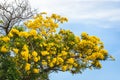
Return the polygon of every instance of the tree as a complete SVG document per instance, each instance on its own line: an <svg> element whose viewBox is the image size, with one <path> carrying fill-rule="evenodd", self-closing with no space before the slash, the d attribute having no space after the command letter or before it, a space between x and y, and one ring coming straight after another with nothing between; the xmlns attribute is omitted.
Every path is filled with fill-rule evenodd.
<svg viewBox="0 0 120 80"><path fill-rule="evenodd" d="M65 17L61 17L60 15L53 14L50 16L46 16L48 15L45 12L38 14L32 19L24 23L28 30L24 30L23 28L18 27L12 28L8 35L0 37L0 79L19 80L47 80L49 79L48 75L53 72L61 71L66 72L64 71L68 71L73 74L82 73L85 69L89 68L90 69L100 69L102 66L100 62L100 61L104 61L111 58L111 57L108 53L104 48L103 42L97 37L95 36L91 36L84 32L79 36L74 35L74 33L69 30L59 29L59 24L62 23L69 21ZM6 74L3 74L4 69L6 70ZM8 66L9 64L9 67L5 67Z"/></svg>
<svg viewBox="0 0 120 80"><path fill-rule="evenodd" d="M32 10L28 0L14 0L14 1L10 3L8 1L10 0L3 0L0 4L0 20L2 20L2 23L0 25L0 29L2 34L8 34L10 30L11 30L14 25L18 24L22 21L30 18L35 14L36 10Z"/></svg>

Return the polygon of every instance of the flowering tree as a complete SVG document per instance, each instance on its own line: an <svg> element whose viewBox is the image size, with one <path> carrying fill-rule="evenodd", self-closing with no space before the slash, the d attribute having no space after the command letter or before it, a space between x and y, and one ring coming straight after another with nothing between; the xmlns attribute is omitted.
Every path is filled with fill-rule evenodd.
<svg viewBox="0 0 120 80"><path fill-rule="evenodd" d="M83 70L88 68L91 69L99 69L102 67L100 61L104 61L111 57L110 56L107 51L107 50L104 49L104 45L103 44L98 37L89 35L85 32L84 32L79 36L74 35L74 33L69 30L59 29L59 24L62 23L69 21L64 17L59 16L61 15L52 14L51 16L47 16L44 12L37 15L32 19L24 23L27 28L28 29L26 29L19 27L12 28L8 35L2 36L0 38L0 79L5 80L7 79L12 80L49 80L48 76L51 72L64 71L62 72L68 71L73 74L77 73L81 73Z"/></svg>

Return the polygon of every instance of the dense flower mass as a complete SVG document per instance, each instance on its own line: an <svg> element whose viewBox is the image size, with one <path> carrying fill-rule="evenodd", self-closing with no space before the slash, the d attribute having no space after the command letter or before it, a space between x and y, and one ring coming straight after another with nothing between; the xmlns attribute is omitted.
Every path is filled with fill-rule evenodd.
<svg viewBox="0 0 120 80"><path fill-rule="evenodd" d="M55 30L59 27L59 23L67 22L68 21L67 18L63 17L59 16L61 15L52 14L51 16L47 16L46 13L42 13L37 15L33 18L33 19L26 22L25 23L27 30L20 30L19 28L15 28L11 29L11 30L7 36L1 36L0 39L0 56L4 55L4 53L12 52L12 58L13 58L19 73L22 75L30 76L32 74L41 74L45 72L62 71L68 71L74 74L74 73L78 73L87 68L93 69L91 68L96 68L98 69L102 67L100 61L105 60L108 58L109 58L109 56L108 52L104 48L103 42L101 42L99 38L95 36L91 36L85 32L82 33L81 36L78 36L74 35L74 33L69 30L60 29L60 31Z"/></svg>

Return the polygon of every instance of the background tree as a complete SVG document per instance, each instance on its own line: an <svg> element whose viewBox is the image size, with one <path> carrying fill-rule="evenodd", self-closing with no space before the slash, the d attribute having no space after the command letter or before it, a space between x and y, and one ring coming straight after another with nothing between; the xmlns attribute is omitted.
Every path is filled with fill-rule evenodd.
<svg viewBox="0 0 120 80"><path fill-rule="evenodd" d="M1 19L2 23L0 23L0 30L1 34L8 34L11 29L13 26L18 24L22 21L28 19L30 19L34 14L35 12L36 14L36 10L32 10L30 4L28 0L14 0L13 2L9 2L9 0L2 0L4 1L0 2L0 21Z"/></svg>
<svg viewBox="0 0 120 80"><path fill-rule="evenodd" d="M19 27L12 28L8 35L0 37L0 62L1 60L0 67L0 79L5 80L7 79L12 80L48 80L49 78L49 74L53 72L63 71L63 72L67 71L73 74L82 73L85 69L89 68L90 69L98 69L102 68L100 61L104 61L112 58L104 48L104 44L103 43L99 38L95 36L91 36L85 32L83 32L80 36L76 36L74 33L69 30L59 29L59 24L62 23L69 21L64 17L59 16L61 15L52 14L51 16L47 16L45 12L42 13L38 14L31 19L24 23L27 29L27 31ZM3 69L7 70L6 71L6 75L3 74ZM6 65L10 65L7 68ZM12 53L12 55L9 54ZM10 73L15 73L13 74Z"/></svg>

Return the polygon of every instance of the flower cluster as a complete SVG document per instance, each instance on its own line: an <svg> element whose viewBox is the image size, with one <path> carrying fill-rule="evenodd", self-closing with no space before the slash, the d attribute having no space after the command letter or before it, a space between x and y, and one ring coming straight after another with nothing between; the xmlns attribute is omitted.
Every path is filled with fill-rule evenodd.
<svg viewBox="0 0 120 80"><path fill-rule="evenodd" d="M105 60L110 57L109 56L107 50L104 49L104 45L103 44L98 37L89 35L85 32L82 33L81 36L78 36L74 35L74 33L69 30L66 30L62 29L58 32L56 32L57 27L58 29L58 24L61 23L68 21L67 18L59 16L60 15L53 14L49 17L48 15L47 17L45 13L41 13L37 15L33 18L33 19L26 22L25 23L28 29L27 31L23 30L22 31L18 29L14 28L11 30L7 36L4 36L0 37L0 55L2 55L4 53L13 52L13 54L11 54L13 57L16 64L16 66L20 74L30 75L34 73L35 74L43 73L43 72L62 71L69 71L72 73L76 73L80 72L84 69L89 68L100 68L102 67L100 63L101 60Z"/></svg>

